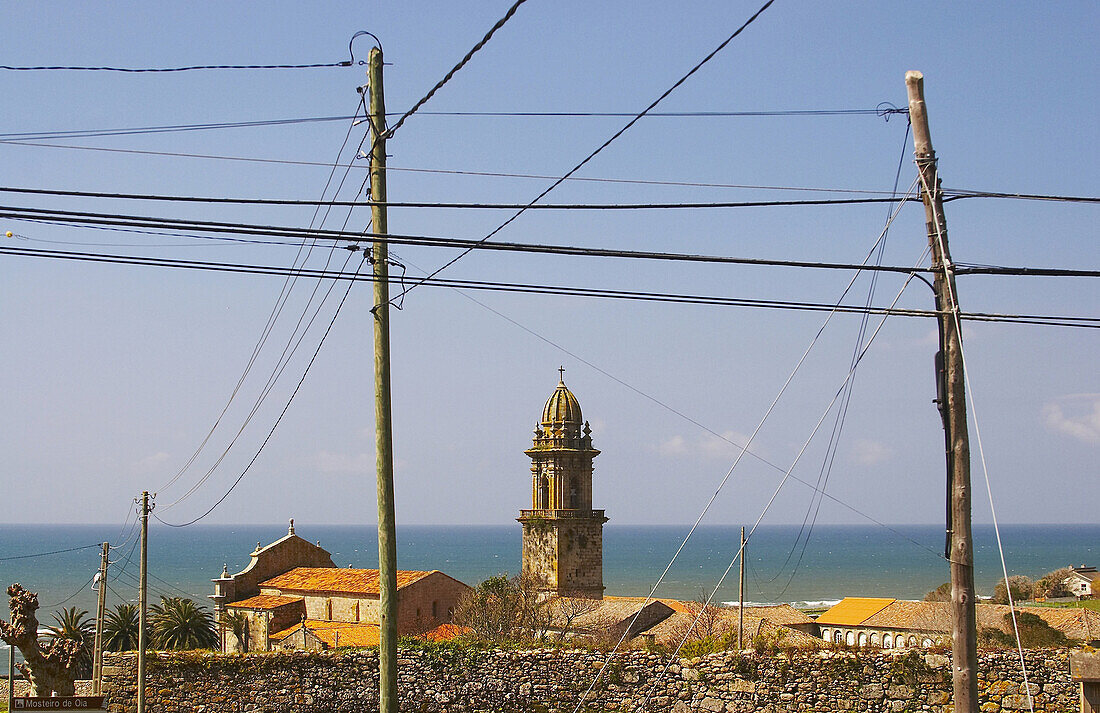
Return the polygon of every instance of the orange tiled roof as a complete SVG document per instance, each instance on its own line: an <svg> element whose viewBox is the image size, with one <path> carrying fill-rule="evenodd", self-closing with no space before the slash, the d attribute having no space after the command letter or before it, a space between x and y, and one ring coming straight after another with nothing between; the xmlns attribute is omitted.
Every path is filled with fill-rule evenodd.
<svg viewBox="0 0 1100 713"><path fill-rule="evenodd" d="M818 617L817 624L827 625L857 626L875 614L881 611L897 600L893 599L878 598L847 597Z"/></svg>
<svg viewBox="0 0 1100 713"><path fill-rule="evenodd" d="M453 639L472 631L470 628L450 623L444 623L420 635L420 637L431 641L441 641Z"/></svg>
<svg viewBox="0 0 1100 713"><path fill-rule="evenodd" d="M346 593L379 595L379 573L378 569L320 568L299 567L261 583L259 587L295 591L329 591ZM400 589L433 573L424 571L397 571L397 584Z"/></svg>
<svg viewBox="0 0 1100 713"><path fill-rule="evenodd" d="M293 597L273 595L258 595L247 599L230 603L226 606L236 608L265 610L278 608L289 605L303 602L303 599L299 597Z"/></svg>
<svg viewBox="0 0 1100 713"><path fill-rule="evenodd" d="M934 602L897 600L892 602L886 607L866 618L860 625L868 627L886 628L948 633L952 628L949 602Z"/></svg>
<svg viewBox="0 0 1100 713"><path fill-rule="evenodd" d="M304 622L270 635L269 639L276 642L281 641L297 631L304 625L308 631L317 637L330 647L358 647L375 646L379 645L380 630L379 626L370 624L335 622L331 621L307 619Z"/></svg>

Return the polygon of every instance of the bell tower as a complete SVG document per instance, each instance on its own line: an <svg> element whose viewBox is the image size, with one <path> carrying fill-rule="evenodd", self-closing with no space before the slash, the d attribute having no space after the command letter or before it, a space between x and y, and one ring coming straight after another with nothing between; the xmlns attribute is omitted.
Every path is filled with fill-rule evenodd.
<svg viewBox="0 0 1100 713"><path fill-rule="evenodd" d="M540 423L535 428L532 447L525 452L532 460L532 505L517 518L523 527L522 568L523 575L534 580L549 594L600 599L604 590L602 574L602 528L607 519L603 510L592 510L592 485L593 459L601 452L593 448L590 425L583 420L579 403L564 382L564 369L559 369L562 378L545 405Z"/></svg>

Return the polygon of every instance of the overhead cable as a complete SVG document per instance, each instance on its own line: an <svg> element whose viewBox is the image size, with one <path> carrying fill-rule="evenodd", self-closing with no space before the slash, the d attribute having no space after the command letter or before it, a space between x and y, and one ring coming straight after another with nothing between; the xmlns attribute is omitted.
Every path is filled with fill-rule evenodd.
<svg viewBox="0 0 1100 713"><path fill-rule="evenodd" d="M356 242L367 239L392 244L421 246L614 258L734 264L820 269L862 270L906 274L915 271L910 267L770 259L648 251L610 249L552 244L518 243L403 234L300 229L295 227L163 218L131 215L49 210L0 205L0 218L80 225L185 230L242 235L300 238L304 235L323 239ZM1100 277L1100 270L1069 268L1047 268L971 265L959 267L956 274L965 275L1083 277ZM932 273L932 268L918 268L915 272ZM242 242L256 242L238 238Z"/></svg>
<svg viewBox="0 0 1100 713"><path fill-rule="evenodd" d="M424 283L439 287L456 287L476 290L629 300L637 301L767 308L797 311L836 311L858 314L867 313L929 318L939 315L933 310L898 308L866 308L856 305L835 306L825 303L790 301L669 293L502 282L432 278ZM288 275L291 269L283 267L166 259L149 257L39 250L0 246L0 253L26 257L203 270L232 273L267 275ZM970 312L962 315L965 320L1087 328L1100 328L1100 318L1074 315L1038 315ZM359 282L375 280L373 275L320 270L298 270L304 276ZM390 277L390 284L401 284L401 277Z"/></svg>
<svg viewBox="0 0 1100 713"><path fill-rule="evenodd" d="M478 51L483 48L492 37L508 20L512 18L518 9L527 0L516 0L506 12L490 29L444 77L440 80L420 99L395 122L386 132L386 136L393 136L408 118L415 113L434 96L437 91L450 81L457 72L461 70Z"/></svg>
<svg viewBox="0 0 1100 713"><path fill-rule="evenodd" d="M395 208L481 209L569 210L625 210L688 209L846 205L884 203L893 204L897 199L887 197L877 198L860 198L793 200L650 203L586 204L535 204L403 201L323 201L303 199L280 199L182 196L154 194L114 193L0 186L0 192L39 195L51 195L113 199L220 204L307 206L319 205L367 207L380 206ZM905 200L920 202L919 198L913 197Z"/></svg>
<svg viewBox="0 0 1100 713"><path fill-rule="evenodd" d="M768 0L757 11L726 39L682 76L644 109L632 118L628 122L572 168L532 199L529 203L487 234L481 241L487 241L521 216L530 206L534 205L587 164L652 110L712 59L759 17L775 0ZM466 249L461 253L434 270L414 284L402 290L398 299L403 299L410 291L454 264L475 248L471 247Z"/></svg>

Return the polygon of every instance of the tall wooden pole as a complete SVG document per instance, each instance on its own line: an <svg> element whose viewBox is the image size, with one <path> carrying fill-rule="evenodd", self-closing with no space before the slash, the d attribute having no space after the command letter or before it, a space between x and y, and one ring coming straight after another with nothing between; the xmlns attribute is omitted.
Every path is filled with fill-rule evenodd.
<svg viewBox="0 0 1100 713"><path fill-rule="evenodd" d="M745 549L746 542L745 537L745 529L742 525L740 533L740 551L739 555L740 559L739 596L739 615L738 638L738 649L743 649L744 602L745 559L746 554Z"/></svg>
<svg viewBox="0 0 1100 713"><path fill-rule="evenodd" d="M139 583L139 637L137 683L136 700L136 713L145 713L146 653L148 643L147 638L147 568L149 495L148 491L143 491L141 503L140 560Z"/></svg>
<svg viewBox="0 0 1100 713"><path fill-rule="evenodd" d="M93 695L100 695L102 684L103 634L105 611L105 599L107 584L107 571L109 560L110 543L104 542L103 546L98 583L98 598L93 660Z"/></svg>
<svg viewBox="0 0 1100 713"><path fill-rule="evenodd" d="M15 644L9 644L8 679L7 706L8 711L12 711L14 707L15 664Z"/></svg>
<svg viewBox="0 0 1100 713"><path fill-rule="evenodd" d="M943 342L945 419L950 441L950 551L954 710L958 713L976 713L978 709L975 604L971 511L970 456L966 414L964 368L962 355L958 300L953 267L949 253L942 191L931 141L923 90L923 74L911 70L906 77L916 160L922 185L922 199L925 208L928 237L932 250L932 263L935 274L934 286L940 311L940 326Z"/></svg>
<svg viewBox="0 0 1100 713"><path fill-rule="evenodd" d="M386 242L374 241L371 255L374 280L374 359L379 568L380 584L379 713L398 713L397 673L397 567L393 470L390 379L389 300L387 246ZM379 234L388 233L386 206L386 125L383 84L383 55L379 47L370 51L368 66L369 90L369 108L374 132L371 155L370 178L373 232Z"/></svg>

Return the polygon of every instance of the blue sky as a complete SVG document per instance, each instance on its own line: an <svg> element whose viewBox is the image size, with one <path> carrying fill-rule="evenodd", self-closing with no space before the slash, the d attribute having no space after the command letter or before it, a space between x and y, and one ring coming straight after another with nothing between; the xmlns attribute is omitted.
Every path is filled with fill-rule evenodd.
<svg viewBox="0 0 1100 713"><path fill-rule="evenodd" d="M419 289L392 316L394 416L398 518L407 523L507 523L528 502L530 433L563 364L603 453L596 462L595 501L617 523L690 523L738 454L679 414L743 444L825 319L817 313ZM203 439L234 389L282 285L282 279L5 257L0 262L0 320L4 333L0 441L5 459L0 517L7 521L106 522L124 519L130 500L143 489L156 490L164 519L190 520L221 497L255 453L290 395L336 305L328 300L271 394L210 478L179 504L168 508L206 473L244 421L314 287L300 280L267 347L205 449L179 479L165 488ZM751 111L905 106L905 71L923 71L934 143L948 188L1093 196L1098 194L1095 4L787 3L780 1L659 107L663 111ZM403 111L433 85L494 23L507 3L145 4L134 6L3 4L0 64L159 66L328 62L346 59L348 37L361 28L379 35L386 51L386 106ZM757 9L748 3L550 3L531 0L423 111L640 111ZM1095 522L1100 416L1096 331L968 322L964 329L974 408L1001 520ZM825 116L645 118L581 171L578 176L665 182L890 191L902 155L901 191L915 178L904 117ZM207 522L374 522L370 290L360 284L351 295L291 408L248 475ZM364 67L290 71L221 71L156 74L2 72L4 133L346 115L355 110ZM934 325L926 319L887 319L860 366L826 492L851 507L825 500L819 522L939 522L943 512L942 433L933 404ZM528 212L498 236L503 240L859 263L878 239L889 210L874 206L628 212ZM451 117L414 115L390 142L390 200L528 202L550 181L403 171L419 168L560 176L624 124L625 118ZM323 168L0 144L4 185L113 192L318 199L329 171ZM443 274L453 278L824 302L836 301L851 273L474 252ZM947 205L953 257L964 263L1098 268L1100 259L1093 205L968 199ZM845 376L859 327L858 316L836 315L752 445L756 454L788 468ZM60 140L54 144L332 162L349 125L334 123ZM290 266L293 247L229 245L4 220L19 246ZM971 277L958 280L964 311L1097 316L1100 294L1095 279ZM5 204L303 226L310 223L311 208L177 205L4 194ZM571 181L551 193L551 203L754 200L850 195L738 188ZM780 471L743 458L707 518L715 524L752 523L780 481ZM480 239L508 215L497 212L394 208L389 217L392 232ZM909 204L892 224L882 262L914 266L925 247L922 209ZM788 481L765 518L768 523L802 522L813 491ZM793 470L797 478L818 481L833 413ZM395 247L412 274L447 262L453 251ZM974 443L975 519L988 522L990 508ZM916 282L898 300L903 307L931 308L931 294ZM903 285L900 277L882 276L873 301L887 306ZM363 177L357 165L339 197L350 200ZM861 303L869 287L864 275L847 301ZM347 226L364 229L367 211L355 210ZM347 213L334 211L325 227L339 227ZM317 249L309 264L323 266L329 251Z"/></svg>

